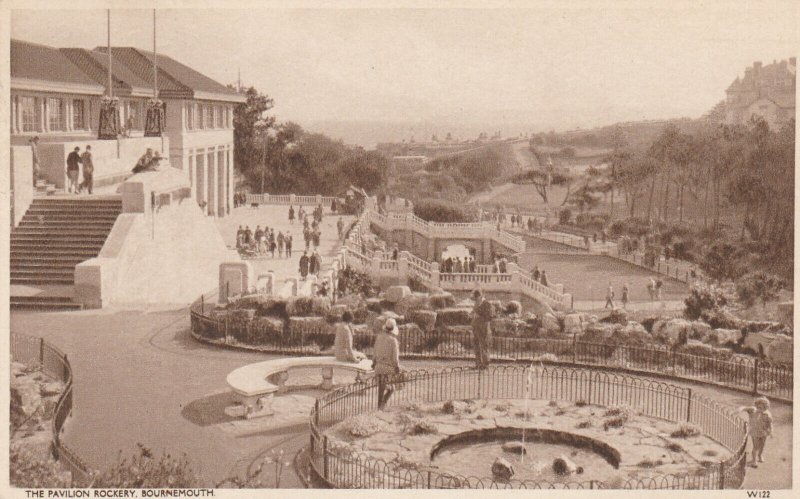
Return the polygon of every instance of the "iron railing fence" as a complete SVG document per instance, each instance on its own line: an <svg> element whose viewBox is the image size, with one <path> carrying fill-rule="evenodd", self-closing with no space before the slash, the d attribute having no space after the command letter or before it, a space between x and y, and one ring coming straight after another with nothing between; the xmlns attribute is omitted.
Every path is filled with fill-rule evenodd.
<svg viewBox="0 0 800 499"><path fill-rule="evenodd" d="M81 483L90 477L90 468L61 439L65 423L71 414L73 399L73 380L71 367L66 355L58 349L39 337L33 337L12 332L10 337L11 355L12 360L30 366L38 366L44 374L51 378L64 383L64 390L57 400L53 416L52 427L53 448L56 459L64 463L72 473L74 483Z"/></svg>
<svg viewBox="0 0 800 499"><path fill-rule="evenodd" d="M546 481L498 481L494 479L453 475L434 468L410 467L359 453L328 438L324 431L349 417L376 410L378 385L374 378L337 389L318 399L311 413L310 452L313 471L329 486L339 488L518 488L549 489L553 488L694 489L715 489L738 488L744 479L746 423L730 409L685 387L640 378L628 375L582 368L503 365L494 365L483 371L467 368L451 368L433 371L412 371L388 380L395 390L388 406L402 406L411 402L437 402L450 400L484 398L540 399L588 403L606 406L629 406L643 415L680 423L687 422L697 425L704 434L732 451L730 457L692 473L663 475L614 483L595 481L557 483Z"/></svg>
<svg viewBox="0 0 800 499"><path fill-rule="evenodd" d="M690 354L665 347L580 341L574 336L570 338L546 338L495 336L490 340L490 352L493 359L503 361L559 363L610 368L638 373L646 373L713 384L753 394L760 394L792 403L793 391L793 366L730 352L729 356L707 356ZM217 318L203 312L204 302L191 307L191 329L195 338L273 353L304 355L322 355L333 346L335 335L326 324L294 330L289 327L278 331L269 323L256 320L239 322L227 319ZM474 358L472 335L469 326L445 331L427 332L419 330L400 331L400 354L407 359L468 360ZM354 347L370 355L375 334L356 329L354 333Z"/></svg>

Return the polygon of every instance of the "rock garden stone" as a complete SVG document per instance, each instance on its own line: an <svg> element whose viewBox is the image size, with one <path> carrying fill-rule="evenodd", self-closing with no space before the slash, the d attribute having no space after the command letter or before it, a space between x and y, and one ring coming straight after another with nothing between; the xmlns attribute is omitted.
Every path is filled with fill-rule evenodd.
<svg viewBox="0 0 800 499"><path fill-rule="evenodd" d="M435 328L438 312L430 310L413 310L408 313L407 318L411 321L416 324L424 331L431 331Z"/></svg>
<svg viewBox="0 0 800 499"><path fill-rule="evenodd" d="M456 301L454 297L451 293L445 292L441 292L439 293L432 293L430 296L430 302L431 306L435 309L448 308L456 306Z"/></svg>
<svg viewBox="0 0 800 499"><path fill-rule="evenodd" d="M547 313L542 316L542 328L546 334L557 334L561 332L561 328L558 320L554 314Z"/></svg>
<svg viewBox="0 0 800 499"><path fill-rule="evenodd" d="M471 308L447 308L438 310L436 324L437 327L460 325L466 325L470 323Z"/></svg>
<svg viewBox="0 0 800 499"><path fill-rule="evenodd" d="M567 314L564 319L564 333L569 334L581 334L583 331L583 319L582 315L577 313Z"/></svg>
<svg viewBox="0 0 800 499"><path fill-rule="evenodd" d="M501 445L502 451L520 455L527 455L527 450L525 446L522 442L516 441L511 441L509 442L505 442Z"/></svg>
<svg viewBox="0 0 800 499"><path fill-rule="evenodd" d="M509 315L514 315L519 316L522 312L522 305L519 301L515 300L510 300L512 301L507 302L505 308L505 313Z"/></svg>
<svg viewBox="0 0 800 499"><path fill-rule="evenodd" d="M559 475L567 475L571 474L578 473L581 468L577 466L574 462L565 455L561 455L559 458L554 459L552 467L554 472Z"/></svg>
<svg viewBox="0 0 800 499"><path fill-rule="evenodd" d="M386 291L384 296L384 300L393 303L397 303L403 298L412 294L410 287L406 286L390 286Z"/></svg>
<svg viewBox="0 0 800 499"><path fill-rule="evenodd" d="M395 312L401 315L407 315L410 311L417 310L424 310L430 308L430 300L428 295L424 293L416 293L402 298L392 306Z"/></svg>
<svg viewBox="0 0 800 499"><path fill-rule="evenodd" d="M366 301L366 308L371 311L378 313L380 313L384 310L381 304L382 300L379 298L367 298Z"/></svg>
<svg viewBox="0 0 800 499"><path fill-rule="evenodd" d="M495 479L507 481L513 477L515 473L513 466L509 461L503 458L498 457L492 465L491 470L492 474Z"/></svg>
<svg viewBox="0 0 800 499"><path fill-rule="evenodd" d="M496 336L507 337L516 337L525 336L528 330L526 322L520 319L505 317L493 319L490 324L492 334Z"/></svg>
<svg viewBox="0 0 800 499"><path fill-rule="evenodd" d="M689 339L695 339L700 340L708 335L712 330L711 326L703 321L693 321L690 325L690 332Z"/></svg>

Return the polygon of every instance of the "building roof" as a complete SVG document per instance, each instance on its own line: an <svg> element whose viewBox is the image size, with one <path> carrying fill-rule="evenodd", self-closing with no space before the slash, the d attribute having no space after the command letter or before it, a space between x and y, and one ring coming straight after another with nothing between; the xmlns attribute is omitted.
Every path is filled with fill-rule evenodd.
<svg viewBox="0 0 800 499"><path fill-rule="evenodd" d="M107 86L108 58L105 53L79 48L63 48L59 50L96 83ZM115 63L112 59L112 73L115 96L152 96L152 85L148 86L147 82L143 81L123 64Z"/></svg>
<svg viewBox="0 0 800 499"><path fill-rule="evenodd" d="M220 100L234 102L244 102L246 98L234 90L223 85L187 66L167 56L160 54L157 56L159 96L166 98L189 98L207 100ZM153 84L153 54L134 47L111 47L113 60L118 61L134 74L151 88ZM106 54L106 47L97 47L96 51Z"/></svg>
<svg viewBox="0 0 800 499"><path fill-rule="evenodd" d="M45 91L64 91L91 94L102 94L105 88L96 82L74 64L62 53L56 48L24 41L12 39L10 45L10 63L11 87Z"/></svg>

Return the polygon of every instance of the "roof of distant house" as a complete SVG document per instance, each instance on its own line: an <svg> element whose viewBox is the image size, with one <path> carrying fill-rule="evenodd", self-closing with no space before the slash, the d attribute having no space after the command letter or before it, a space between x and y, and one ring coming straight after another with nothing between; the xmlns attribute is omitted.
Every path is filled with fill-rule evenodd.
<svg viewBox="0 0 800 499"><path fill-rule="evenodd" d="M98 84L56 48L24 41L12 39L10 45L10 64L11 86L47 91L53 91L58 89L72 91L77 93L102 94L104 87Z"/></svg>

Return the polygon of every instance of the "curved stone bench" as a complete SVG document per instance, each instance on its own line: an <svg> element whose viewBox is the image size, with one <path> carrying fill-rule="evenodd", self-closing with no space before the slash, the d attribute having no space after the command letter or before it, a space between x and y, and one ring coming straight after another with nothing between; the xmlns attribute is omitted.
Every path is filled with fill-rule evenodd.
<svg viewBox="0 0 800 499"><path fill-rule="evenodd" d="M233 391L237 400L245 406L244 417L248 419L274 414L271 407L273 395L277 393L283 393L287 390L285 384L288 379L290 370L299 368L320 367L322 371L322 382L320 388L328 390L333 388L333 372L335 368L356 372L358 380L364 374L372 372L372 360L364 359L357 363L339 361L333 356L315 356L313 357L292 357L270 360L247 365L236 369L228 374L226 381Z"/></svg>

